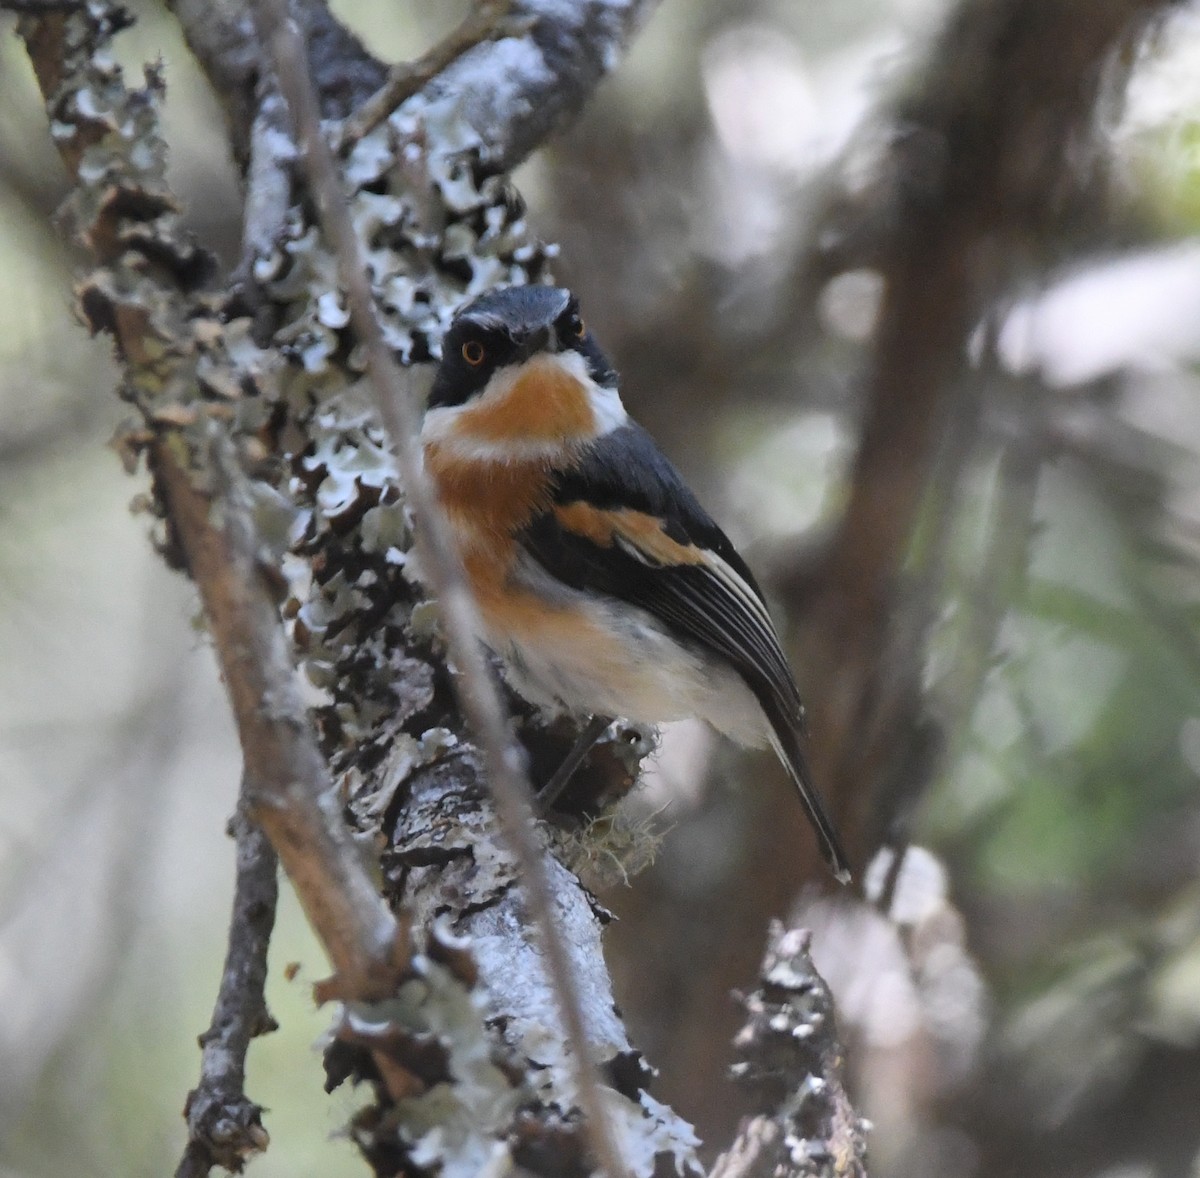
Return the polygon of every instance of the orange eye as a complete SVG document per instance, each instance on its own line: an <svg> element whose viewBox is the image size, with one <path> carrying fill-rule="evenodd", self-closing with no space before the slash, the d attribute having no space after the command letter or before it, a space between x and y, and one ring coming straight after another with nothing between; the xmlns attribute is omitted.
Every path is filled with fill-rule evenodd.
<svg viewBox="0 0 1200 1178"><path fill-rule="evenodd" d="M475 340L469 340L462 347L462 356L469 365L476 367L483 363L485 356L485 350L482 344Z"/></svg>
<svg viewBox="0 0 1200 1178"><path fill-rule="evenodd" d="M572 325L574 334L577 338L582 339L586 336L587 332L586 322L581 318L577 317Z"/></svg>

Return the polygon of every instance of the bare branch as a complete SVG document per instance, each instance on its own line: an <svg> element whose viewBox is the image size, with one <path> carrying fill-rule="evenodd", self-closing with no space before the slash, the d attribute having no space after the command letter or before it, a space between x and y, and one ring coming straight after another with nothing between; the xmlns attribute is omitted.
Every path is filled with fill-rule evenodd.
<svg viewBox="0 0 1200 1178"><path fill-rule="evenodd" d="M845 512L815 584L806 578L790 587L813 601L805 614L807 664L820 669L811 696L814 771L849 819L842 821L859 864L869 858L879 823L878 786L907 755L905 732L914 732L913 674L895 657L892 627L904 557L947 419L946 405L967 356L967 339L989 304L1024 267L1035 266L1048 231L1071 218L1097 158L1095 112L1123 80L1121 68L1151 20L1170 6L1168 0L1097 0L1083 22L1072 0L964 0L951 15L921 79L894 113L894 148L887 166L893 205L880 222L890 228L885 242L873 244L885 294L867 386L867 407Z"/></svg>
<svg viewBox="0 0 1200 1178"><path fill-rule="evenodd" d="M190 1093L184 1110L190 1139L174 1178L204 1178L214 1165L239 1174L247 1158L265 1149L269 1139L261 1123L262 1108L245 1097L245 1059L252 1038L276 1029L264 999L269 947L278 899L277 858L262 830L239 812L230 823L237 845L237 871L227 953L210 1028L200 1038L202 1052L200 1084Z"/></svg>
<svg viewBox="0 0 1200 1178"><path fill-rule="evenodd" d="M224 106L236 159L245 167L249 159L251 130L260 112L259 83L267 73L251 10L245 0L166 0L181 25L187 44L212 84L213 91ZM312 70L321 95L325 117L342 118L377 91L386 77L386 69L330 11L323 0L292 0L291 15L301 23Z"/></svg>
<svg viewBox="0 0 1200 1178"><path fill-rule="evenodd" d="M481 750L505 838L520 866L521 879L563 1021L579 1092L597 1161L612 1178L627 1172L587 1046L589 1033L569 955L555 920L546 863L533 833L533 818L523 753L509 735L505 709L479 639L478 615L440 509L425 477L418 446L419 416L411 386L404 384L376 317L367 269L332 154L321 130L318 108L297 32L288 22L283 0L261 0L265 38L274 56L278 80L287 100L303 146L311 186L336 257L353 327L363 347L378 410L395 447L401 477L420 528L421 553L428 580L438 599L450 656L460 672L455 688Z"/></svg>
<svg viewBox="0 0 1200 1178"><path fill-rule="evenodd" d="M224 107L235 158L244 163L248 157L250 131L257 106L256 87L262 73L260 49L248 7L243 0L167 0L167 4L179 21L186 43L209 80L213 92Z"/></svg>

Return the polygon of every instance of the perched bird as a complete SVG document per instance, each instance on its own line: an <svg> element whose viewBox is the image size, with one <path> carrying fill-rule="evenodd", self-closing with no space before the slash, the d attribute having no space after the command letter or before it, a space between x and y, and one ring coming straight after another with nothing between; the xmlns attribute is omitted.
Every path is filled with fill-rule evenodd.
<svg viewBox="0 0 1200 1178"><path fill-rule="evenodd" d="M645 430L628 418L619 394L617 375L589 332L570 291L541 285L492 290L461 309L444 338L441 361L430 394L421 435L426 466L442 501L482 617L485 641L501 658L515 689L530 701L588 714L656 723L697 716L740 744L761 747L769 743L787 768L835 876L849 880L848 862L811 779L801 746L804 708L755 578L723 532L712 520Z"/></svg>

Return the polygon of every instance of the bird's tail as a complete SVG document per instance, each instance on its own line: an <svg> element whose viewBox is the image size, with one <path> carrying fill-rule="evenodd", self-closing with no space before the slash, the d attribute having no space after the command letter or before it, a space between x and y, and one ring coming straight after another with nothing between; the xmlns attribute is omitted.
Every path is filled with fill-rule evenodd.
<svg viewBox="0 0 1200 1178"><path fill-rule="evenodd" d="M796 726L772 722L771 744L795 785L808 818L817 836L822 854L835 877L842 884L849 884L852 879L847 857L835 828L814 785L808 765L800 744L800 732Z"/></svg>

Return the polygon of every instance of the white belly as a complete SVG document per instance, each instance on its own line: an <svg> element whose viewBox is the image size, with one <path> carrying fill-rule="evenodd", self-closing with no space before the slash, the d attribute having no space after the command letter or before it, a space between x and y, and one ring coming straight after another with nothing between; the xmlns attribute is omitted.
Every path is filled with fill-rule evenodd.
<svg viewBox="0 0 1200 1178"><path fill-rule="evenodd" d="M487 641L503 660L511 683L522 696L540 705L654 724L697 717L741 744L760 748L768 743L769 729L761 707L740 676L723 660L686 647L672 639L649 613L629 607L614 606L592 599L585 606L587 621L576 633L530 635L487 633Z"/></svg>

